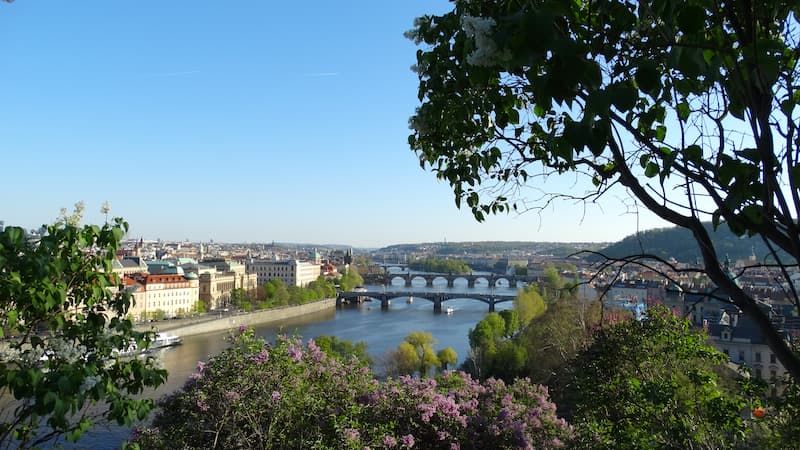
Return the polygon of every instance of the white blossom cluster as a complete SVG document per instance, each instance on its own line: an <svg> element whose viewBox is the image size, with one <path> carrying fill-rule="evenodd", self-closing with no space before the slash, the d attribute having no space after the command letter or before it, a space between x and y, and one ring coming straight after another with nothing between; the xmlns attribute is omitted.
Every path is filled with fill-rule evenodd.
<svg viewBox="0 0 800 450"><path fill-rule="evenodd" d="M91 375L86 377L81 385L80 390L81 393L84 393L90 390L100 382L102 381L103 377L99 375Z"/></svg>
<svg viewBox="0 0 800 450"><path fill-rule="evenodd" d="M44 347L37 347L33 348L29 347L22 349L16 348L9 346L4 346L0 351L0 362L12 362L24 367L38 367L43 365L43 363L49 359L48 353Z"/></svg>
<svg viewBox="0 0 800 450"><path fill-rule="evenodd" d="M416 131L420 134L424 134L428 128L424 122L418 114L409 119L408 123L409 129Z"/></svg>
<svg viewBox="0 0 800 450"><path fill-rule="evenodd" d="M53 337L47 340L48 347L46 354L51 355L55 358L61 359L67 363L71 364L83 359L87 353L87 349L84 345L75 343L74 341L67 341L59 337Z"/></svg>
<svg viewBox="0 0 800 450"><path fill-rule="evenodd" d="M0 348L0 362L8 362L26 360L33 356L25 356L26 353L30 353L31 351L23 352L16 348L10 346L4 345ZM41 354L38 356L41 357Z"/></svg>
<svg viewBox="0 0 800 450"><path fill-rule="evenodd" d="M462 29L469 38L473 38L475 43L475 48L467 57L467 63L471 65L488 67L503 62L509 58L508 52L499 52L496 44L491 36L492 30L497 24L495 20L491 18L463 15L460 20Z"/></svg>
<svg viewBox="0 0 800 450"><path fill-rule="evenodd" d="M148 368L157 369L163 369L164 367L162 359L159 357L153 357L149 358L149 364L147 364Z"/></svg>
<svg viewBox="0 0 800 450"><path fill-rule="evenodd" d="M416 45L419 45L422 41L422 37L420 31L420 27L429 23L431 19L429 16L424 16L415 18L414 23L414 28L405 32L404 35L407 39L413 40Z"/></svg>

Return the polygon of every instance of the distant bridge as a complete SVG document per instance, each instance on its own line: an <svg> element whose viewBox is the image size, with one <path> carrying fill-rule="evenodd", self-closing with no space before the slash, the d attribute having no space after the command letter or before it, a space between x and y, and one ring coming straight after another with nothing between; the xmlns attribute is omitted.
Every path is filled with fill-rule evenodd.
<svg viewBox="0 0 800 450"><path fill-rule="evenodd" d="M392 299L407 297L412 297L415 299L423 299L432 302L434 307L434 312L442 312L442 302L454 299L474 299L486 303L489 307L490 312L495 311L495 304L512 301L517 296L513 294L469 293L452 293L420 291L397 291L393 292L385 291L348 291L346 292L341 292L337 295L336 306L339 307L345 302L359 302L366 298L380 300L382 309L387 309Z"/></svg>
<svg viewBox="0 0 800 450"><path fill-rule="evenodd" d="M413 279L421 279L425 281L427 287L432 287L434 280L443 279L447 281L447 288L454 288L454 281L459 279L467 281L467 288L474 288L476 281L481 280L485 281L489 287L499 287L498 282L504 280L510 288L518 287L518 282L529 282L535 279L526 276L504 275L491 274L487 275L461 274L410 273L385 273L381 274L368 274L362 275L365 284L372 285L391 285L393 280L398 279L403 280L406 287L411 287Z"/></svg>

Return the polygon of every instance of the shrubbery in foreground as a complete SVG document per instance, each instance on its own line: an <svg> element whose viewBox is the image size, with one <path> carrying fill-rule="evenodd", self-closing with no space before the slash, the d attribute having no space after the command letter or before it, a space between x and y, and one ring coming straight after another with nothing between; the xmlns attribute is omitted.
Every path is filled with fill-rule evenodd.
<svg viewBox="0 0 800 450"><path fill-rule="evenodd" d="M328 357L311 339L305 346L300 339L280 337L273 346L254 336L252 330L243 330L234 340L233 347L198 367L197 371L181 390L159 402L161 408L151 427L136 430L133 442L146 449L213 448L346 448L355 449L374 448L464 449L497 448L555 448L571 438L572 430L564 420L557 417L555 405L549 400L547 390L524 379L509 385L495 379L481 383L460 372L446 372L435 378L421 380L409 377L376 381L369 368L355 359L343 361Z"/></svg>

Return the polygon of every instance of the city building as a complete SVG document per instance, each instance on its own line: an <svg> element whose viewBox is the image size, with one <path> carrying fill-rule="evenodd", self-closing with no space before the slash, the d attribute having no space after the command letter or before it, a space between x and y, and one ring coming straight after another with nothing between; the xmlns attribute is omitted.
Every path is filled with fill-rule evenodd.
<svg viewBox="0 0 800 450"><path fill-rule="evenodd" d="M196 309L199 296L199 281L196 273L183 274L181 269L180 273L170 274L155 274L139 273L124 277L125 288L133 295L133 302L128 313L137 321L153 319L180 317L189 314Z"/></svg>
<svg viewBox="0 0 800 450"><path fill-rule="evenodd" d="M320 265L296 260L290 260L277 261L269 260L250 260L247 264L247 272L257 274L257 284L260 286L265 284L272 279L279 279L289 286L298 286L303 287L316 280L321 274L321 270Z"/></svg>
<svg viewBox="0 0 800 450"><path fill-rule="evenodd" d="M770 348L766 340L756 324L750 317L744 314L733 305L727 304L717 314L718 319L711 321L705 319L704 327L707 331L710 342L719 350L726 354L732 363L750 368L753 377L767 381L770 387L770 395L775 396L780 395L783 391L784 385L783 381L787 373L784 367ZM765 312L776 327L782 328L783 317L769 304L760 302L759 307ZM787 335L787 341L791 337Z"/></svg>
<svg viewBox="0 0 800 450"><path fill-rule="evenodd" d="M257 287L257 274L247 272L245 264L225 259L207 259L198 264L191 264L184 266L185 271L197 273L199 278L199 297L208 309L216 309L229 306L233 290L242 289L248 292L254 292Z"/></svg>
<svg viewBox="0 0 800 450"><path fill-rule="evenodd" d="M132 275L138 273L149 273L148 265L145 262L143 258L135 256L124 256L121 258L117 259L112 263L114 272L120 275Z"/></svg>

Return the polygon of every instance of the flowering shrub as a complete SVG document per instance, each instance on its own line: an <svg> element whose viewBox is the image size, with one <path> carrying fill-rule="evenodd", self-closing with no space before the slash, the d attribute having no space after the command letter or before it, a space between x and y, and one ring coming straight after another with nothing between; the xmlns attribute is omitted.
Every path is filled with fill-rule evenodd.
<svg viewBox="0 0 800 450"><path fill-rule="evenodd" d="M555 405L549 401L546 389L522 379L511 385L493 379L482 384L459 372L446 372L435 378L423 380L407 377L380 382L374 379L370 369L355 359L341 360L329 357L310 339L305 346L298 338L279 337L274 345L267 344L247 329L236 337L232 348L201 365L182 390L160 401L161 408L151 427L136 430L133 443L149 449L206 448L373 448L463 449L480 448L556 448L571 437L571 428L556 416Z"/></svg>

